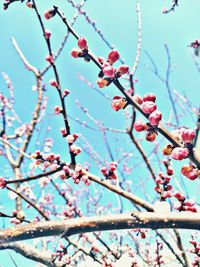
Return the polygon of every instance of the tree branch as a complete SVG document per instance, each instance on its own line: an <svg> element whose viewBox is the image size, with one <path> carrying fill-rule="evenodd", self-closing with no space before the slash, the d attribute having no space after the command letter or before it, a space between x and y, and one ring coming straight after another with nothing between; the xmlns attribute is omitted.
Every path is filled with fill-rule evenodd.
<svg viewBox="0 0 200 267"><path fill-rule="evenodd" d="M62 235L63 237L67 237L73 235L87 232L102 231L124 229L143 228L158 229L171 228L190 229L194 229L199 230L200 226L200 214L196 213L186 212L177 213L177 212L164 213L146 212L131 212L133 213L119 214L110 214L101 216L78 218L66 220L56 221L35 222L27 225L12 227L14 228L8 228L0 231L0 242L1 244L30 239L41 237Z"/></svg>

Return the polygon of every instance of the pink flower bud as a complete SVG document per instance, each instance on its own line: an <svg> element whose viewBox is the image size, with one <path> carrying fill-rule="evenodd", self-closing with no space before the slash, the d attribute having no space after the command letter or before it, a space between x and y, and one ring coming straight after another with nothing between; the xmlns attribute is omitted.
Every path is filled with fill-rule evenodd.
<svg viewBox="0 0 200 267"><path fill-rule="evenodd" d="M70 144L72 144L74 142L74 138L73 135L68 135L66 138L67 142Z"/></svg>
<svg viewBox="0 0 200 267"><path fill-rule="evenodd" d="M177 191L177 192L174 193L174 197L178 199L180 201L184 201L185 198L184 195Z"/></svg>
<svg viewBox="0 0 200 267"><path fill-rule="evenodd" d="M53 64L54 61L53 56L49 55L47 55L45 59L47 60L45 61L47 61L52 64Z"/></svg>
<svg viewBox="0 0 200 267"><path fill-rule="evenodd" d="M102 79L97 80L97 84L99 88L102 88L108 85L108 81L102 78Z"/></svg>
<svg viewBox="0 0 200 267"><path fill-rule="evenodd" d="M50 85L55 87L59 87L58 86L57 82L53 79L52 78L49 82Z"/></svg>
<svg viewBox="0 0 200 267"><path fill-rule="evenodd" d="M48 39L51 37L51 31L50 31L46 29L45 30L45 38Z"/></svg>
<svg viewBox="0 0 200 267"><path fill-rule="evenodd" d="M105 76L113 78L115 74L116 71L115 68L114 68L111 66L107 66L102 69L104 70L102 70Z"/></svg>
<svg viewBox="0 0 200 267"><path fill-rule="evenodd" d="M112 49L114 50L110 51L109 55L108 53L108 58L107 59L110 63L111 64L112 64L118 60L120 56L120 55L116 49Z"/></svg>
<svg viewBox="0 0 200 267"><path fill-rule="evenodd" d="M67 132L65 128L61 128L61 130L60 130L63 137L65 137L67 134Z"/></svg>
<svg viewBox="0 0 200 267"><path fill-rule="evenodd" d="M196 135L195 134L194 130L190 129L183 129L182 132L182 137L184 142L187 143L192 143Z"/></svg>
<svg viewBox="0 0 200 267"><path fill-rule="evenodd" d="M188 148L185 148L177 147L175 148L174 148L171 154L172 158L176 160L182 160L188 157L189 153L189 152Z"/></svg>
<svg viewBox="0 0 200 267"><path fill-rule="evenodd" d="M82 37L78 39L78 45L81 50L83 50L88 49L87 42L85 38L83 37Z"/></svg>
<svg viewBox="0 0 200 267"><path fill-rule="evenodd" d="M103 64L105 60L103 59L105 58L99 57L97 58L99 63L103 65Z"/></svg>
<svg viewBox="0 0 200 267"><path fill-rule="evenodd" d="M46 10L44 13L45 20L46 19L48 20L51 19L55 14L54 10Z"/></svg>
<svg viewBox="0 0 200 267"><path fill-rule="evenodd" d="M186 164L182 167L181 172L181 173L189 179L192 180L194 180L198 178L200 174L200 171L194 166L190 164Z"/></svg>
<svg viewBox="0 0 200 267"><path fill-rule="evenodd" d="M154 102L150 101L145 101L147 102L143 102L142 107L143 112L147 114L150 114L157 109L157 106Z"/></svg>
<svg viewBox="0 0 200 267"><path fill-rule="evenodd" d="M156 101L156 97L153 93L149 93L143 96L143 100L144 102L149 101L155 102Z"/></svg>
<svg viewBox="0 0 200 267"><path fill-rule="evenodd" d="M147 131L146 134L146 140L150 142L154 142L156 138L157 134L157 132L153 131Z"/></svg>
<svg viewBox="0 0 200 267"><path fill-rule="evenodd" d="M141 96L137 94L136 93L133 97L134 101L136 101L140 106L143 102L143 100Z"/></svg>
<svg viewBox="0 0 200 267"><path fill-rule="evenodd" d="M121 76L127 73L128 73L129 69L130 68L126 65L121 65L121 66L117 68L117 73Z"/></svg>
<svg viewBox="0 0 200 267"><path fill-rule="evenodd" d="M65 89L64 88L63 97L65 97L71 92L69 90Z"/></svg>
<svg viewBox="0 0 200 267"><path fill-rule="evenodd" d="M70 152L76 155L79 155L77 154L81 153L82 149L81 151L81 148L73 144L73 145L70 146Z"/></svg>
<svg viewBox="0 0 200 267"><path fill-rule="evenodd" d="M33 3L29 1L27 1L26 4L27 7L32 8L33 8Z"/></svg>
<svg viewBox="0 0 200 267"><path fill-rule="evenodd" d="M116 111L120 111L119 110L124 108L127 102L123 97L118 96L114 96L112 102L112 109Z"/></svg>
<svg viewBox="0 0 200 267"><path fill-rule="evenodd" d="M56 114L60 114L62 112L62 108L60 106L56 106L55 105L54 110Z"/></svg>
<svg viewBox="0 0 200 267"><path fill-rule="evenodd" d="M144 123L141 119L137 119L139 120L136 120L134 124L134 128L137 132L141 132L147 130L148 127L147 126L145 122Z"/></svg>
<svg viewBox="0 0 200 267"><path fill-rule="evenodd" d="M6 184L6 182L3 177L0 177L0 188L4 188Z"/></svg>
<svg viewBox="0 0 200 267"><path fill-rule="evenodd" d="M151 114L150 114L148 118L150 122L151 125L154 126L158 126L158 125L162 118L162 113L158 110L153 111Z"/></svg>
<svg viewBox="0 0 200 267"><path fill-rule="evenodd" d="M169 191L164 191L162 195L162 196L164 199L172 197L172 193Z"/></svg>
<svg viewBox="0 0 200 267"><path fill-rule="evenodd" d="M108 171L106 167L102 167L100 170L104 176L107 176L108 175Z"/></svg>
<svg viewBox="0 0 200 267"><path fill-rule="evenodd" d="M75 58L81 57L80 56L82 52L81 51L75 48L71 51L71 56Z"/></svg>

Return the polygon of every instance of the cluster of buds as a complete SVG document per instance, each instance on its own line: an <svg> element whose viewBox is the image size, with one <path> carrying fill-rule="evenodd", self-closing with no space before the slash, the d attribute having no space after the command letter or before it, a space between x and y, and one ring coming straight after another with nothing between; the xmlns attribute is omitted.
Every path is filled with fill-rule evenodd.
<svg viewBox="0 0 200 267"><path fill-rule="evenodd" d="M157 105L155 104L156 98L156 96L152 93L148 93L142 97L138 95L134 95L133 98L136 103L140 105L143 112L148 115L148 117L149 123L146 123L141 119L136 120L134 124L134 129L139 132L146 131L146 140L151 142L155 141L158 134L154 127L158 126L158 125L162 118L162 113L158 110L157 109Z"/></svg>
<svg viewBox="0 0 200 267"><path fill-rule="evenodd" d="M25 219L25 215L23 211L17 212L15 209L12 213L12 217L10 221L10 223L14 224L16 225L21 223Z"/></svg>
<svg viewBox="0 0 200 267"><path fill-rule="evenodd" d="M129 67L126 65L121 65L117 68L114 68L112 65L118 60L120 56L119 52L115 49L112 49L108 55L107 60L101 57L98 57L98 60L101 65L102 65L102 69L99 74L99 80L97 80L97 84L99 88L102 88L109 85L112 81L114 78L118 78L125 74L129 72Z"/></svg>
<svg viewBox="0 0 200 267"><path fill-rule="evenodd" d="M193 200L186 200L185 196L179 192L175 192L174 195L174 197L179 201L174 204L174 208L180 211L186 211L197 212L197 210L195 206L195 204Z"/></svg>
<svg viewBox="0 0 200 267"><path fill-rule="evenodd" d="M56 14L56 10L57 12L56 8L48 10L47 9L44 13L44 16L46 20L48 20L55 16Z"/></svg>
<svg viewBox="0 0 200 267"><path fill-rule="evenodd" d="M118 110L123 109L126 107L127 103L126 99L123 97L118 96L114 96L112 100L112 109L116 111L120 111Z"/></svg>
<svg viewBox="0 0 200 267"><path fill-rule="evenodd" d="M67 133L65 129L63 128L62 127L61 132L62 136L67 138L66 139L66 140L69 145L69 150L72 154L77 155L82 151L80 147L74 144L74 143L77 139L78 138L78 134L75 134L77 133L67 135Z"/></svg>
<svg viewBox="0 0 200 267"><path fill-rule="evenodd" d="M182 128L177 130L172 133L176 140L180 142L184 143L184 147L175 147L170 144L166 145L162 150L163 154L169 156L170 154L172 158L176 160L182 160L188 157L190 152L190 148L191 150L193 146L194 137L195 139L195 132L193 131L195 130Z"/></svg>
<svg viewBox="0 0 200 267"><path fill-rule="evenodd" d="M186 177L191 180L194 180L198 178L200 174L200 172L198 168L197 168L192 164L186 164L182 166L181 173Z"/></svg>
<svg viewBox="0 0 200 267"><path fill-rule="evenodd" d="M39 150L37 151L30 156L36 160L34 163L35 165L39 165L43 164L43 166L45 169L51 166L53 170L59 166L60 162L60 155L58 154L50 153L46 154L42 154Z"/></svg>
<svg viewBox="0 0 200 267"><path fill-rule="evenodd" d="M91 181L87 175L84 173L88 171L88 168L87 167L83 168L80 164L77 164L75 168L75 170L72 175L72 177L74 181L75 184L77 184L82 180L85 184L86 185L90 185Z"/></svg>
<svg viewBox="0 0 200 267"><path fill-rule="evenodd" d="M138 95L133 96L134 101L138 104L141 105L141 108L144 113L149 115L148 117L149 121L152 126L158 126L158 125L162 118L162 114L158 109L157 111L157 106L155 102L156 100L156 96L152 93L148 93L142 97Z"/></svg>
<svg viewBox="0 0 200 267"><path fill-rule="evenodd" d="M68 253L67 248L62 244L60 244L58 249L53 253L51 254L52 258L55 258L59 260L57 261L63 261L61 262L65 265L67 265L71 264L71 259L69 255L67 255Z"/></svg>
<svg viewBox="0 0 200 267"><path fill-rule="evenodd" d="M84 37L80 37L78 40L77 44L78 44L79 49L75 48L71 51L71 56L75 58L83 57L86 62L90 61L90 59L88 53L88 45L86 39Z"/></svg>
<svg viewBox="0 0 200 267"><path fill-rule="evenodd" d="M192 265L193 267L197 267L199 266L200 258L200 243L198 243L193 239L189 241L193 246L192 250L191 248L190 251L191 253L195 254L195 257L192 263Z"/></svg>
<svg viewBox="0 0 200 267"><path fill-rule="evenodd" d="M116 171L117 167L117 162L112 162L109 164L109 168L105 167L102 167L100 170L104 176L108 179L115 180L118 178L117 175Z"/></svg>
<svg viewBox="0 0 200 267"><path fill-rule="evenodd" d="M172 192L170 191L174 188L169 184L170 182L170 178L171 180L170 176L166 175L165 175L161 172L159 172L158 175L155 180L156 184L156 187L154 189L156 192L160 194L160 198L162 201L166 199L167 198L173 197L172 196Z"/></svg>

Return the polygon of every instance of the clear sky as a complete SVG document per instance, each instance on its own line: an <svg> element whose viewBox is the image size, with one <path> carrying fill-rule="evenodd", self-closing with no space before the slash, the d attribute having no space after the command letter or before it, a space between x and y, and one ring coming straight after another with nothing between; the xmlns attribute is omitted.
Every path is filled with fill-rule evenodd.
<svg viewBox="0 0 200 267"><path fill-rule="evenodd" d="M164 121L168 120L171 109L171 105L165 84L151 72L152 65L148 58L147 53L152 57L162 77L166 75L167 64L166 43L169 50L172 69L170 76L170 87L189 98L194 106L199 107L200 93L199 89L200 75L194 63L191 49L187 46L193 41L200 38L199 23L200 0L186 1L180 0L180 4L175 11L168 14L162 14L162 9L170 6L171 1L155 0L140 0L142 19L142 46L140 63L135 76L138 80L135 86L136 93L143 95L148 92L154 92L158 98L158 104L164 115ZM33 76L24 67L11 43L10 38L14 37L25 55L32 64L41 69L46 65L45 58L47 51L37 19L33 11L20 2L11 5L7 11L0 10L0 72L4 72L10 76L14 87L15 97L15 110L25 122L29 121L36 98L32 88L35 82ZM63 88L68 88L71 92L67 106L70 115L75 119L86 120L92 125L82 112L73 104L77 98L85 108L86 107L97 120L104 120L105 125L115 128L124 129L125 125L122 113L116 113L110 109L110 103L103 98L76 77L80 74L95 85L98 73L97 69L91 64L87 64L83 61L70 57L70 50L77 45L71 35L58 61L58 67ZM137 44L137 28L136 1L123 0L103 0L99 1L87 0L84 8L89 16L96 24L110 44L118 49L123 60L131 67L134 62ZM55 139L54 151L62 154L65 159L65 152L62 148L63 142L62 138L57 138L57 133L62 125L62 121L55 116L51 116L54 106L58 104L56 92L47 84L54 74L50 70L44 78L46 85L46 94L49 100L48 114L45 126L49 122L52 128L51 137ZM80 15L74 27L78 34L86 37L91 49L96 55L105 57L110 50L91 26L86 22L85 17ZM66 31L66 29L57 17L49 21L45 21L45 27L52 31L52 43L55 52L58 48ZM36 0L42 13L53 5L58 5L63 11L68 19L71 20L75 11L67 1L50 1ZM83 129L83 133L91 144L95 145L98 152L104 157L101 138L95 135L95 132L89 132ZM180 125L185 125L189 127L195 127L195 121L188 115L186 110L180 120ZM0 266L7 267L14 266L7 252L0 252L0 259L4 259ZM18 265L37 266L28 261L12 252L10 252ZM111 98L117 93L112 85L103 91ZM71 125L75 131L80 132L80 125L71 120ZM0 91L6 91L4 80L0 77ZM110 143L116 146L115 153L119 153L115 140ZM146 150L150 152L153 147L148 145ZM87 161L88 157L83 155L81 159ZM199 64L200 58L194 58ZM45 135L45 131L41 130L41 134Z"/></svg>

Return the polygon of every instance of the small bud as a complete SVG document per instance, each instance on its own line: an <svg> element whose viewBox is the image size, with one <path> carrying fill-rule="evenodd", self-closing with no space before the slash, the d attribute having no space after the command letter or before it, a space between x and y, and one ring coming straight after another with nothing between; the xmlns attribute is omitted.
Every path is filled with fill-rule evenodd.
<svg viewBox="0 0 200 267"><path fill-rule="evenodd" d="M97 84L99 88L102 88L108 85L109 84L108 80L102 78L102 79L97 80Z"/></svg>
<svg viewBox="0 0 200 267"><path fill-rule="evenodd" d="M45 38L48 39L51 37L51 31L50 31L46 29L45 30Z"/></svg>
<svg viewBox="0 0 200 267"><path fill-rule="evenodd" d="M27 7L29 8L33 8L33 3L31 1L27 1L26 4Z"/></svg>
<svg viewBox="0 0 200 267"><path fill-rule="evenodd" d="M111 64L112 64L118 60L120 56L120 55L116 49L114 49L108 54L108 58L107 59L110 63Z"/></svg>
<svg viewBox="0 0 200 267"><path fill-rule="evenodd" d="M140 119L139 119L137 120L136 120L134 124L134 128L137 132L141 132L147 130L148 126L147 128L147 124Z"/></svg>
<svg viewBox="0 0 200 267"><path fill-rule="evenodd" d="M49 20L50 19L54 16L55 16L55 11L53 10L46 10L44 13L44 15L45 19Z"/></svg>
<svg viewBox="0 0 200 267"><path fill-rule="evenodd" d="M155 103L151 101L145 101L147 102L143 102L142 107L143 112L147 114L150 114L157 109L157 107Z"/></svg>
<svg viewBox="0 0 200 267"><path fill-rule="evenodd" d="M167 145L163 148L162 153L167 156L170 155L171 155L173 148L174 147L170 144L168 145Z"/></svg>
<svg viewBox="0 0 200 267"><path fill-rule="evenodd" d="M64 88L63 97L65 97L71 92L69 90L65 89Z"/></svg>
<svg viewBox="0 0 200 267"><path fill-rule="evenodd" d="M154 142L156 138L157 134L157 132L153 131L147 131L146 134L146 140L150 142Z"/></svg>
<svg viewBox="0 0 200 267"><path fill-rule="evenodd" d="M75 48L71 51L71 56L75 58L77 58L81 56L82 52L79 50Z"/></svg>
<svg viewBox="0 0 200 267"><path fill-rule="evenodd" d="M125 107L127 102L126 99L125 99L122 97L118 96L114 96L112 102L112 109L116 111L120 111L119 110L124 108Z"/></svg>
<svg viewBox="0 0 200 267"><path fill-rule="evenodd" d="M50 85L55 87L59 87L58 86L57 82L53 79L52 78L49 82Z"/></svg>
<svg viewBox="0 0 200 267"><path fill-rule="evenodd" d="M63 111L61 107L59 106L55 106L54 109L55 113L58 114L59 114Z"/></svg>
<svg viewBox="0 0 200 267"><path fill-rule="evenodd" d="M54 62L53 56L49 55L47 55L45 59L47 60L45 61L47 61L51 64L55 63Z"/></svg>
<svg viewBox="0 0 200 267"><path fill-rule="evenodd" d="M3 177L0 177L0 188L4 188L6 186L6 182Z"/></svg>
<svg viewBox="0 0 200 267"><path fill-rule="evenodd" d="M104 70L102 70L105 76L112 78L115 76L115 72L116 72L115 68L114 68L111 66L107 66L102 69Z"/></svg>
<svg viewBox="0 0 200 267"><path fill-rule="evenodd" d="M78 39L78 45L81 50L83 50L88 49L87 42L85 38L83 37L82 37Z"/></svg>
<svg viewBox="0 0 200 267"><path fill-rule="evenodd" d="M155 102L156 101L156 97L153 93L149 93L143 96L143 100L144 102L149 101Z"/></svg>
<svg viewBox="0 0 200 267"><path fill-rule="evenodd" d="M188 157L189 153L189 150L186 148L185 148L178 147L174 148L171 154L172 158L176 160L182 160Z"/></svg>
<svg viewBox="0 0 200 267"><path fill-rule="evenodd" d="M158 125L162 118L162 113L158 110L153 111L151 114L150 114L148 118L150 122L151 125L154 126L158 126Z"/></svg>
<svg viewBox="0 0 200 267"><path fill-rule="evenodd" d="M192 143L196 135L195 136L195 131L191 129L183 129L181 133L182 135L183 141L186 143Z"/></svg>
<svg viewBox="0 0 200 267"><path fill-rule="evenodd" d="M136 101L140 106L143 102L143 100L141 96L137 94L136 93L133 97L134 101Z"/></svg>
<svg viewBox="0 0 200 267"><path fill-rule="evenodd" d="M70 146L70 152L76 155L79 155L77 154L81 153L81 151L82 151L80 147L77 146L74 144Z"/></svg>
<svg viewBox="0 0 200 267"><path fill-rule="evenodd" d="M116 72L117 72L119 76L121 76L127 73L128 73L129 69L130 68L126 65L120 65L122 66L118 67Z"/></svg>

